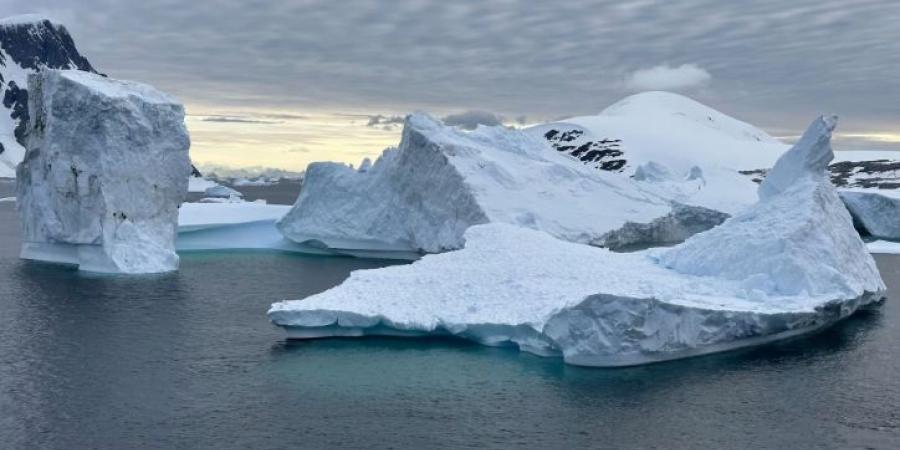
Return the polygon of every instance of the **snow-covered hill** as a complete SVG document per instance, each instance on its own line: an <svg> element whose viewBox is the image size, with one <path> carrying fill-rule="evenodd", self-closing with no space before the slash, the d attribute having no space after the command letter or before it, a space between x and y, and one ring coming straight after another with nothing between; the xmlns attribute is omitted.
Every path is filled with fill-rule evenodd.
<svg viewBox="0 0 900 450"><path fill-rule="evenodd" d="M64 26L45 17L37 15L24 15L0 19L0 92L2 92L2 107L0 107L0 177L15 177L15 167L24 155L23 135L28 117L27 98L27 76L43 68L79 70L97 73L87 59L79 53L71 36Z"/></svg>
<svg viewBox="0 0 900 450"><path fill-rule="evenodd" d="M731 213L755 201L755 185L749 177L739 174L740 170L770 167L788 146L755 127L735 119L691 99L677 94L655 91L632 95L605 109L598 115L577 117L531 127L526 131L548 141L555 150L596 169L619 174L642 181L646 188L678 201Z"/></svg>
<svg viewBox="0 0 900 450"><path fill-rule="evenodd" d="M788 146L759 129L681 95L665 92L645 92L628 97L607 108L597 115L577 117L531 127L528 131L545 139L558 151L597 169L642 179L661 180L690 178L692 168L701 162L709 193L721 192L715 181L734 183L726 188L747 191L747 182L733 179L734 172L738 172L756 183L761 182L767 170ZM900 151L843 151L837 150L834 163L829 166L832 181L837 188L858 190L875 189L888 196L896 196L900 187ZM714 180L710 173L723 168L727 179ZM713 207L701 192L693 201Z"/></svg>
<svg viewBox="0 0 900 450"><path fill-rule="evenodd" d="M598 115L576 117L532 127L527 131L544 137L559 151L590 165L605 170L633 174L638 167L651 161L664 166L676 173L686 173L699 161L731 169L744 169L750 167L770 167L787 146L758 128L735 119L689 98L673 93L654 91L632 95L606 108Z"/></svg>

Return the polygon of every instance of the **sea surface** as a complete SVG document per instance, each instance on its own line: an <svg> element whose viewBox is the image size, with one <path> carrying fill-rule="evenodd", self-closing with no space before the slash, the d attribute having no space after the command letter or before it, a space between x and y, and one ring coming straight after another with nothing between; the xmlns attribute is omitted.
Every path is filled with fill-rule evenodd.
<svg viewBox="0 0 900 450"><path fill-rule="evenodd" d="M272 301L308 296L340 283L353 270L382 266L386 262L257 252L184 254L178 273L154 276L122 277L87 275L62 267L18 260L19 232L13 203L0 203L0 449L59 449L482 448L790 448L900 448L900 257L877 257L892 297L879 309L857 315L817 335L755 349L627 369L594 369L565 366L560 360L446 339L337 339L294 343L268 322L265 313Z"/></svg>

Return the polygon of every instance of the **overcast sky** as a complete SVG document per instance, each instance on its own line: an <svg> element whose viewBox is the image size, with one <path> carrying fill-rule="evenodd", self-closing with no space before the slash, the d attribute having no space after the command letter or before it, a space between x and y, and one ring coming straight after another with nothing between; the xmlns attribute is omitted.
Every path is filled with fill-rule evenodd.
<svg viewBox="0 0 900 450"><path fill-rule="evenodd" d="M146 81L180 97L195 117L189 121L202 160L240 165L250 146L271 144L265 150L256 148L252 159L263 165L302 166L309 158L353 160L396 140L398 127L390 123L371 125L369 115L381 114L386 119L420 108L442 116L472 110L487 111L507 122L531 122L564 116L595 113L629 93L656 88L678 91L781 136L795 134L815 115L829 111L843 116L842 131L860 136L846 144L900 149L900 2L889 0L635 1L512 1L202 0L3 0L0 16L39 11L66 24L80 49L98 69L114 77ZM315 131L303 121L320 124ZM334 132L347 138L334 142Z"/></svg>

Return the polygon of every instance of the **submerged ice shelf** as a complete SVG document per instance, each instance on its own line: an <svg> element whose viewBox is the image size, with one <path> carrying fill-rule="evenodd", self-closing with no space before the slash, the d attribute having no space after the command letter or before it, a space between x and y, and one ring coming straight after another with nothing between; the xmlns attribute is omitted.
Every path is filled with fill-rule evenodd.
<svg viewBox="0 0 900 450"><path fill-rule="evenodd" d="M355 272L342 285L306 299L273 304L268 317L294 338L378 335L416 336L447 333L491 345L509 345L541 355L561 356L567 363L596 366L620 366L660 361L754 345L808 332L828 325L884 298L885 288L873 260L852 225L851 218L825 176L825 168L833 156L829 142L835 119L816 120L798 144L780 158L768 181L760 187L760 201L713 230L699 234L674 248L624 254L563 241L543 232L505 224L476 225L467 230L463 250L427 256L410 265Z"/></svg>
<svg viewBox="0 0 900 450"><path fill-rule="evenodd" d="M284 238L277 228L276 223L291 209L291 205L283 205L239 201L220 203L183 203L179 211L178 230L175 246L177 252L198 251L249 250L267 250L329 256L350 256L389 259L415 259L420 255L394 252L365 251L360 249L343 251L331 248L319 247L309 243L298 243Z"/></svg>

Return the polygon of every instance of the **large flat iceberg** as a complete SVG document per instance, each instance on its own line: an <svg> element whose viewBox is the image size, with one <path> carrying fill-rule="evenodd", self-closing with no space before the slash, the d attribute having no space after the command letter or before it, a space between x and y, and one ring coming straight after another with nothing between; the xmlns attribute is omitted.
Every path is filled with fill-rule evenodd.
<svg viewBox="0 0 900 450"><path fill-rule="evenodd" d="M29 77L30 107L25 160L17 168L17 206L23 229L22 258L73 264L86 271L120 273L149 273L176 270L179 260L174 248L178 209L186 194L191 165L188 156L190 141L185 125L183 106L171 97L147 85L110 79L86 72L46 70Z"/></svg>
<svg viewBox="0 0 900 450"><path fill-rule="evenodd" d="M853 227L851 219L824 173L832 154L829 141L835 119L817 119L794 148L780 158L769 181L762 185L758 202L713 230L698 234L676 247L633 253L619 253L560 240L544 232L502 223L473 226L465 232L465 249L426 257L410 265L354 272L342 285L307 299L274 303L268 314L274 324L284 327L291 338L380 335L454 335L490 345L509 345L541 355L562 357L567 363L594 366L627 366L703 354L763 343L816 330L882 300L886 290L874 262Z"/></svg>

